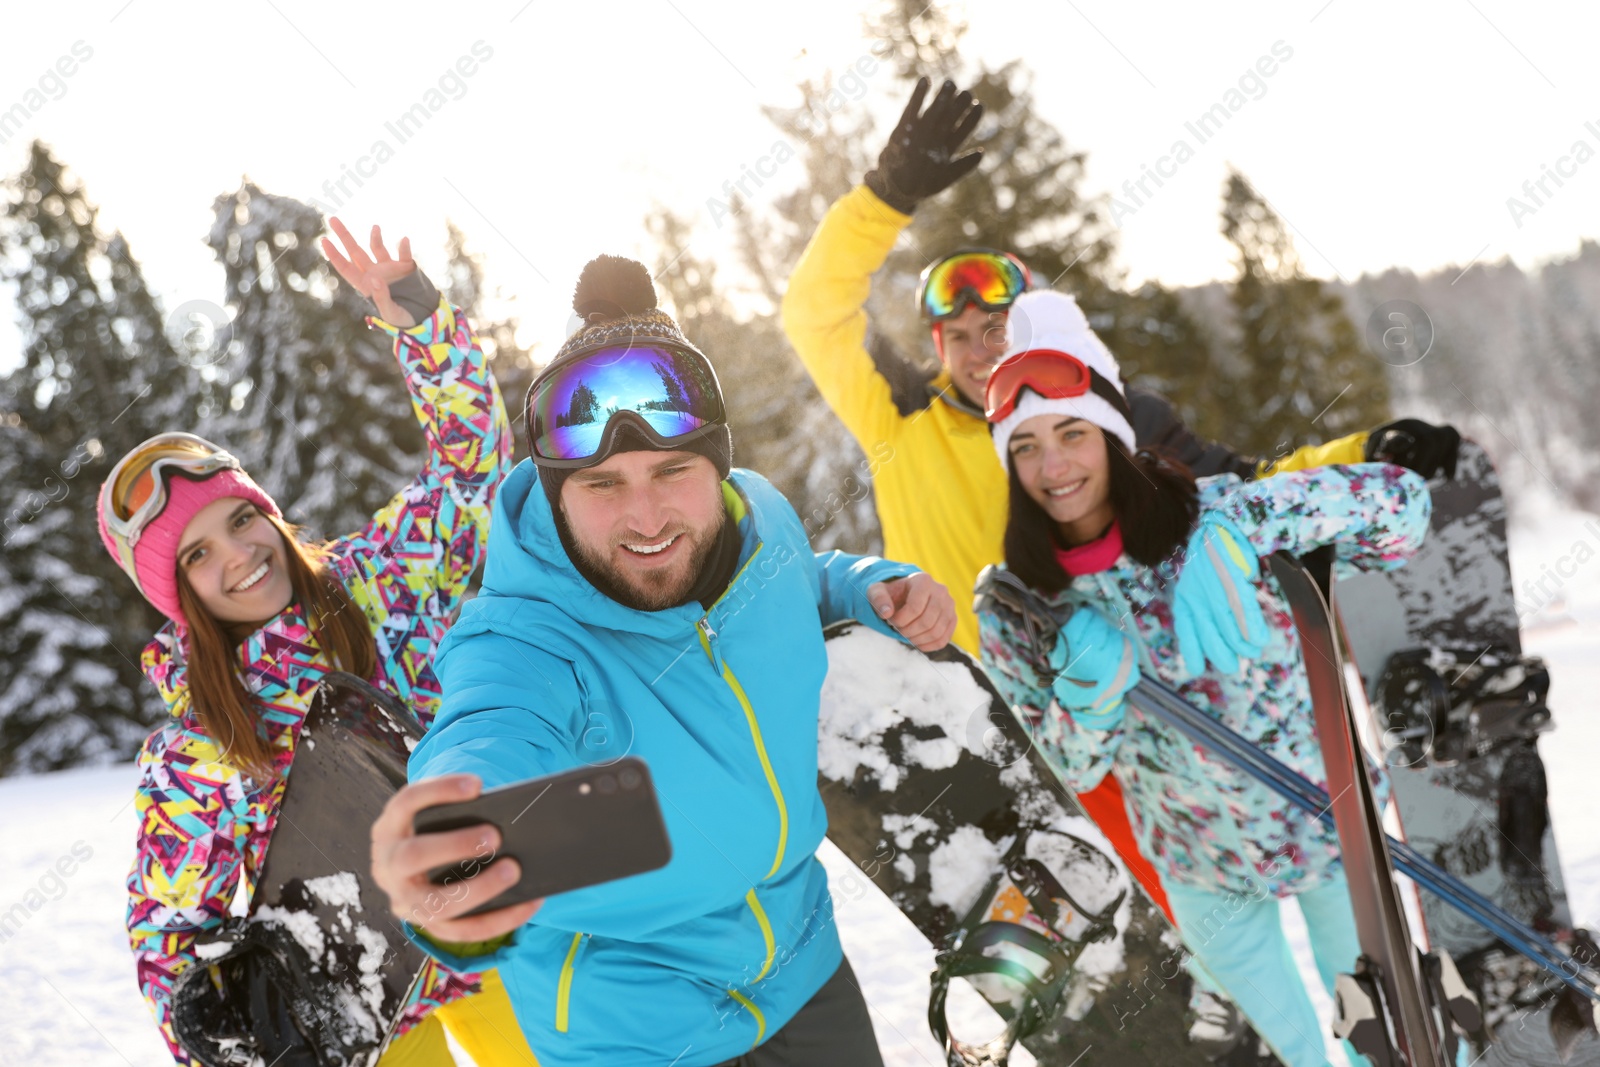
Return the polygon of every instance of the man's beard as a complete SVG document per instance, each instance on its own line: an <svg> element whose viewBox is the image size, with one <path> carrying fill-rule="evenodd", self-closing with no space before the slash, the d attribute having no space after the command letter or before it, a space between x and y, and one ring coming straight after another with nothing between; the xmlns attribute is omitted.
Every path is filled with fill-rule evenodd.
<svg viewBox="0 0 1600 1067"><path fill-rule="evenodd" d="M616 542L611 542L598 552L579 538L574 530L569 546L576 550L572 560L582 575L601 593L627 607L642 611L661 611L686 603L717 546L727 517L726 512L719 510L717 520L709 526L697 531L684 528L678 536L690 538L692 550L687 557L687 565L650 572L626 570L614 560L613 552L621 546Z"/></svg>

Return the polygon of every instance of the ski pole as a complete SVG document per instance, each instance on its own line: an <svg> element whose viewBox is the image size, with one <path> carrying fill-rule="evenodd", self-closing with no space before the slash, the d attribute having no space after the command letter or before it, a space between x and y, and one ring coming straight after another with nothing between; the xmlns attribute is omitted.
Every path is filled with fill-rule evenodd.
<svg viewBox="0 0 1600 1067"><path fill-rule="evenodd" d="M1225 758L1323 822L1333 824L1331 802L1326 792L1188 703L1178 692L1146 675L1129 693L1129 700L1142 711L1162 721ZM1416 852L1410 845L1389 835L1387 839L1396 867L1525 956L1544 967L1570 987L1592 999L1600 1001L1600 990L1574 959L1493 902Z"/></svg>

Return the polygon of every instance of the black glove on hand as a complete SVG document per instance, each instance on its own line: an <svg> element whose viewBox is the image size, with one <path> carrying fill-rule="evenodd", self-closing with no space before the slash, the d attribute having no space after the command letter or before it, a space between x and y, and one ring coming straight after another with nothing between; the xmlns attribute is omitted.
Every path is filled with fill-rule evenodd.
<svg viewBox="0 0 1600 1067"><path fill-rule="evenodd" d="M983 104L974 102L969 91L957 92L953 82L946 80L925 113L918 115L931 81L925 76L920 78L908 103L874 169L865 174L864 183L891 208L909 215L919 202L942 191L973 170L981 160L982 150L951 159L982 118Z"/></svg>
<svg viewBox="0 0 1600 1067"><path fill-rule="evenodd" d="M1461 436L1456 429L1448 425L1436 426L1417 419L1402 419L1381 426L1370 432L1365 448L1365 459L1370 462L1388 462L1408 468L1428 479L1442 472L1446 478L1454 478Z"/></svg>

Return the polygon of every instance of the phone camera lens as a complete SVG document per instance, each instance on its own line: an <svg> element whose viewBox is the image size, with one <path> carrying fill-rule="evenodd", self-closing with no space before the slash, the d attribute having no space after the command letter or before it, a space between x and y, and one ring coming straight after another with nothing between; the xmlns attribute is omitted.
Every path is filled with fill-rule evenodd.
<svg viewBox="0 0 1600 1067"><path fill-rule="evenodd" d="M597 781L596 785L600 793L605 794L610 794L615 792L617 786L617 782L614 776L608 774L600 777Z"/></svg>
<svg viewBox="0 0 1600 1067"><path fill-rule="evenodd" d="M631 790L637 788L641 782L641 776L636 770L629 768L622 771L619 777L621 785L624 789Z"/></svg>

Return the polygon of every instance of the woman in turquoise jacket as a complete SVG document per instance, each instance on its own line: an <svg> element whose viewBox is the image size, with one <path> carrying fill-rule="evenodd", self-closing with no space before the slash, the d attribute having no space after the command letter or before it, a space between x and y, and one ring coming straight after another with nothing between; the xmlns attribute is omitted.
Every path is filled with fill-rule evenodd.
<svg viewBox="0 0 1600 1067"><path fill-rule="evenodd" d="M1233 474L1198 481L1160 455L1136 449L1115 361L1063 293L1026 293L1013 304L1007 355L990 378L988 404L995 446L1012 479L1006 565L1050 604L1063 626L1046 673L1031 666L1029 638L996 611L980 612L983 663L1068 789L1086 791L1110 773L1118 778L1143 853L1157 866L1185 943L1290 1067L1324 1064L1324 1037L1279 925L1279 901L1294 897L1305 916L1320 975L1331 993L1335 974L1352 970L1359 952L1336 833L1225 761L1124 703L1123 697L1145 671L1176 688L1192 703L1312 782L1327 788L1298 636L1278 585L1259 560L1279 550L1296 555L1332 545L1338 573L1399 567L1420 547L1432 509L1426 484L1416 472L1379 463L1317 467L1244 484ZM1217 614L1238 622L1215 630L1232 642L1196 637L1195 619Z"/></svg>

